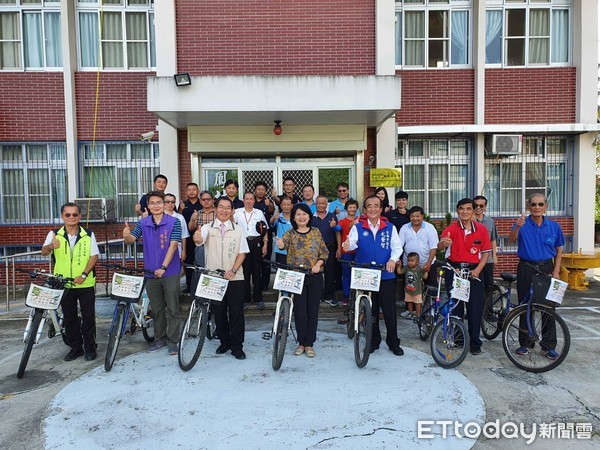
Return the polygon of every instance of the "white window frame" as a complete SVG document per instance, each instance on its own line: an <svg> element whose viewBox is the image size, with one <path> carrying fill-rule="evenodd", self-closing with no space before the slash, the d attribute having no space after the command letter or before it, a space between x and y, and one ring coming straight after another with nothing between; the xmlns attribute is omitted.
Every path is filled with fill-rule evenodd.
<svg viewBox="0 0 600 450"><path fill-rule="evenodd" d="M486 68L495 68L560 67L567 67L572 64L573 50L572 46L573 44L572 32L573 28L573 13L571 0L550 0L546 2L538 0L524 0L521 2L506 0L492 0L487 2L486 13L487 19L487 11L495 10L502 12L501 49L502 54L500 63L486 63ZM507 35L507 16L509 10L525 10L525 34L522 38L524 39L524 65L509 65L507 59L507 41L511 39ZM548 25L549 33L547 37L548 41L548 63L529 63L530 43L531 39L538 39L538 36L530 36L530 19L532 10L547 10L549 23ZM567 47L568 57L566 62L552 62L552 53L553 19L553 12L560 10L567 11L568 15L569 30Z"/></svg>
<svg viewBox="0 0 600 450"><path fill-rule="evenodd" d="M415 69L422 70L451 69L472 68L473 15L472 0L466 0L438 2L434 0L422 0L422 3L406 3L396 0L396 22L401 21L400 31L402 35L402 38L395 37L396 45L402 45L401 54L401 64L395 63L396 70L408 70ZM424 65L408 65L405 63L406 59L406 12L423 12L425 21L424 28L424 37L409 40L422 40L424 43L423 57ZM456 12L467 12L467 62L464 64L452 64L452 14ZM441 11L446 12L447 28L447 37L439 38L435 38L429 37L429 12ZM447 64L443 61L443 66L429 67L429 43L433 41L440 41L442 40L447 42Z"/></svg>
<svg viewBox="0 0 600 450"><path fill-rule="evenodd" d="M147 4L129 4L130 0L120 0L120 4L100 4L100 0L77 0L76 9L77 51L78 69L81 71L92 71L121 72L125 71L138 72L156 71L156 66L152 65L154 59L154 65L157 59L152 56L155 51L156 42L152 43L152 36L155 36L151 29L154 23L154 0L147 0ZM102 13L119 13L121 22L121 39L116 42L121 42L122 50L122 65L119 67L105 67L102 57L102 45L98 46L98 64L91 66L87 66L83 65L81 40L80 13L95 13L97 16L96 24L98 28L99 38L103 43L110 42L114 42L100 37L100 17ZM146 39L143 41L128 41L127 36L127 13L146 13ZM129 42L146 42L146 55L148 64L143 67L128 67L128 54L127 47Z"/></svg>

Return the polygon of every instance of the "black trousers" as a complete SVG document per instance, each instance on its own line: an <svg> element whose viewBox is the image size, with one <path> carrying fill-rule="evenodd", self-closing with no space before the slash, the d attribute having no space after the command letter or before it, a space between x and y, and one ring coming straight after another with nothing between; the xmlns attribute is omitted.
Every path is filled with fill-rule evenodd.
<svg viewBox="0 0 600 450"><path fill-rule="evenodd" d="M480 277L484 283L485 297L486 299L491 293L493 284L493 280L494 264L492 263L487 263L484 267L480 275ZM490 257L491 259L491 254Z"/></svg>
<svg viewBox="0 0 600 450"><path fill-rule="evenodd" d="M263 243L262 238L258 237L253 239L247 238L247 241L250 252L246 256L243 262L244 284L244 301L249 304L251 300L257 303L262 300L262 280L261 276L262 268L262 247ZM251 280L252 282L252 291L251 288Z"/></svg>
<svg viewBox="0 0 600 450"><path fill-rule="evenodd" d="M519 302L523 300L529 293L533 278L536 274L536 271L521 260L518 264L517 271L517 290ZM541 347L545 350L554 350L557 344L556 329L556 321L547 315L542 316L542 339L540 343ZM519 327L519 341L521 346L527 346L531 347L531 342L528 336L528 329L525 315L521 315ZM554 264L552 260L547 260L537 265L538 270L547 275L551 274L554 268Z"/></svg>
<svg viewBox="0 0 600 450"><path fill-rule="evenodd" d="M316 340L316 333L318 322L318 317L320 302L320 297L323 286L323 274L316 274L314 275L306 275L305 278L302 293L294 295L294 309L295 323L299 345L311 348Z"/></svg>
<svg viewBox="0 0 600 450"><path fill-rule="evenodd" d="M211 302L211 309L213 312L217 329L217 334L220 340L221 344L228 346L233 350L241 350L244 341L245 329L244 306L244 298L243 294L244 286L244 281L230 281L225 296L221 302Z"/></svg>
<svg viewBox="0 0 600 450"><path fill-rule="evenodd" d="M96 350L95 297L95 287L88 287L86 288L74 288L66 290L61 301L61 305L64 317L65 335L67 345L74 349L83 348L86 353ZM78 302L80 307L82 320L80 325L77 306Z"/></svg>
<svg viewBox="0 0 600 450"><path fill-rule="evenodd" d="M194 264L195 260L195 254L196 246L191 236L186 241L186 259L183 261L188 264ZM185 269L186 285L185 292L191 292L193 280L194 270L190 269Z"/></svg>
<svg viewBox="0 0 600 450"><path fill-rule="evenodd" d="M262 263L262 274L261 272L262 279L262 289L265 290L269 289L271 274L271 266L267 263ZM273 247L273 235L272 231L268 231L268 237L267 252L264 258L266 260L270 260L271 258Z"/></svg>
<svg viewBox="0 0 600 450"><path fill-rule="evenodd" d="M469 300L466 305L469 335L470 339L470 349L477 350L481 348L482 344L480 337L481 322L485 293L483 280L470 279L470 293ZM455 299L456 306L454 310L454 314L462 319L464 316L464 302ZM451 293L454 272L446 271L445 274L446 289L447 293Z"/></svg>
<svg viewBox="0 0 600 450"><path fill-rule="evenodd" d="M400 343L397 330L397 319L395 293L395 286L396 278L381 280L380 288L379 292L372 292L372 314L373 318L372 341L372 346L379 346L382 340L379 325L379 314L380 306L382 311L386 328L386 343L391 350L398 348Z"/></svg>
<svg viewBox="0 0 600 450"><path fill-rule="evenodd" d="M335 256L337 248L337 243L335 242L331 244L327 244L327 248L329 252L327 260L324 267L324 277L323 300L335 299L335 264L336 260Z"/></svg>

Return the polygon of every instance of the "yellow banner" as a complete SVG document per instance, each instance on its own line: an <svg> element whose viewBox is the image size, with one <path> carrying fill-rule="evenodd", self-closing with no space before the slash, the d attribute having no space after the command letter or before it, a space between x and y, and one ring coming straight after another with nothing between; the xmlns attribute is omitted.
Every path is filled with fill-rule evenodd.
<svg viewBox="0 0 600 450"><path fill-rule="evenodd" d="M391 168L372 168L370 171L370 186L375 187L398 187L402 186L402 173L401 169Z"/></svg>

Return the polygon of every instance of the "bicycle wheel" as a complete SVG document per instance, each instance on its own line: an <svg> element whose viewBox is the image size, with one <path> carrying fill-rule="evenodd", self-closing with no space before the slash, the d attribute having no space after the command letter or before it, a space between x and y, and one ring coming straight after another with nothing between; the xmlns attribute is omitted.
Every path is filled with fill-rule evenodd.
<svg viewBox="0 0 600 450"><path fill-rule="evenodd" d="M431 335L433 329L434 323L434 315L433 302L431 298L427 296L424 301L422 307L422 311L420 316L417 320L417 325L419 329L419 336L422 341L426 341Z"/></svg>
<svg viewBox="0 0 600 450"><path fill-rule="evenodd" d="M211 340L215 337L216 325L214 319L213 314L209 312L208 322L207 331L207 335L206 337L210 340Z"/></svg>
<svg viewBox="0 0 600 450"><path fill-rule="evenodd" d="M24 374L36 337L41 321L43 314L43 309L37 309L36 308L28 334L25 338L25 345L22 356L17 373L17 378L22 378Z"/></svg>
<svg viewBox="0 0 600 450"><path fill-rule="evenodd" d="M126 319L125 318L127 305L123 303L119 303L111 325L111 329L108 338L107 348L106 352L104 366L106 372L111 370L115 360L124 324Z"/></svg>
<svg viewBox="0 0 600 450"><path fill-rule="evenodd" d="M276 320L275 332L272 356L272 366L274 370L278 370L281 366L285 351L287 341L289 322L291 303L290 299L287 297L283 297L280 304L279 313L275 320Z"/></svg>
<svg viewBox="0 0 600 450"><path fill-rule="evenodd" d="M503 294L499 286L493 285L491 294L485 298L483 309L481 324L481 330L485 338L489 340L495 339L500 333L502 331L505 307L507 299L505 294Z"/></svg>
<svg viewBox="0 0 600 450"><path fill-rule="evenodd" d="M459 319L452 317L445 317L437 323L433 330L430 346L431 353L436 363L440 366L447 369L456 367L462 363L468 353L469 337L467 326Z"/></svg>
<svg viewBox="0 0 600 450"><path fill-rule="evenodd" d="M206 335L208 315L207 306L199 301L195 300L192 303L187 321L181 332L178 354L178 360L180 368L185 371L188 371L194 367L201 353Z"/></svg>
<svg viewBox="0 0 600 450"><path fill-rule="evenodd" d="M535 373L545 372L553 369L562 363L566 358L570 348L570 333L564 320L552 309L539 305L532 305L529 317L529 327L527 323L527 305L521 305L510 312L505 321L502 338L502 342L505 353L512 363L522 370ZM546 341L551 338L553 326L556 333L556 346ZM557 354L548 356L548 349L552 349ZM526 351L520 351L525 346Z"/></svg>
<svg viewBox="0 0 600 450"><path fill-rule="evenodd" d="M372 336L372 329L373 323L372 318L371 307L368 296L362 295L356 300L359 302L358 313L359 314L358 329L354 337L354 351L355 361L358 367L362 368L366 366L369 358Z"/></svg>
<svg viewBox="0 0 600 450"><path fill-rule="evenodd" d="M142 325L142 331L144 338L147 342L153 342L155 337L154 328L154 320L152 310L149 308L145 316L145 324Z"/></svg>
<svg viewBox="0 0 600 450"><path fill-rule="evenodd" d="M348 304L348 314L347 331L347 335L349 339L353 339L355 334L354 325L354 315L356 296L356 292L352 290Z"/></svg>

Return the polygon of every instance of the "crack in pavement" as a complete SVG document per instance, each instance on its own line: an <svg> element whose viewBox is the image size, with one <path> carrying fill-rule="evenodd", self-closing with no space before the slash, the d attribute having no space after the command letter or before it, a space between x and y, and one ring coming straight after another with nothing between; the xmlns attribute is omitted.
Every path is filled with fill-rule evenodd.
<svg viewBox="0 0 600 450"><path fill-rule="evenodd" d="M405 430L401 430L387 427L378 427L380 428L373 429L373 431L368 433L356 434L351 434L340 436L327 438L320 441L308 448L316 447L325 442L333 440L349 438L356 437L363 437L370 436L374 435L377 431L386 430L384 431L401 432Z"/></svg>
<svg viewBox="0 0 600 450"><path fill-rule="evenodd" d="M564 388L564 389L571 394L578 403L583 407L586 412L597 420L600 421L600 416L599 416L590 409L589 406L584 403L578 395L574 393L569 389L565 387Z"/></svg>

